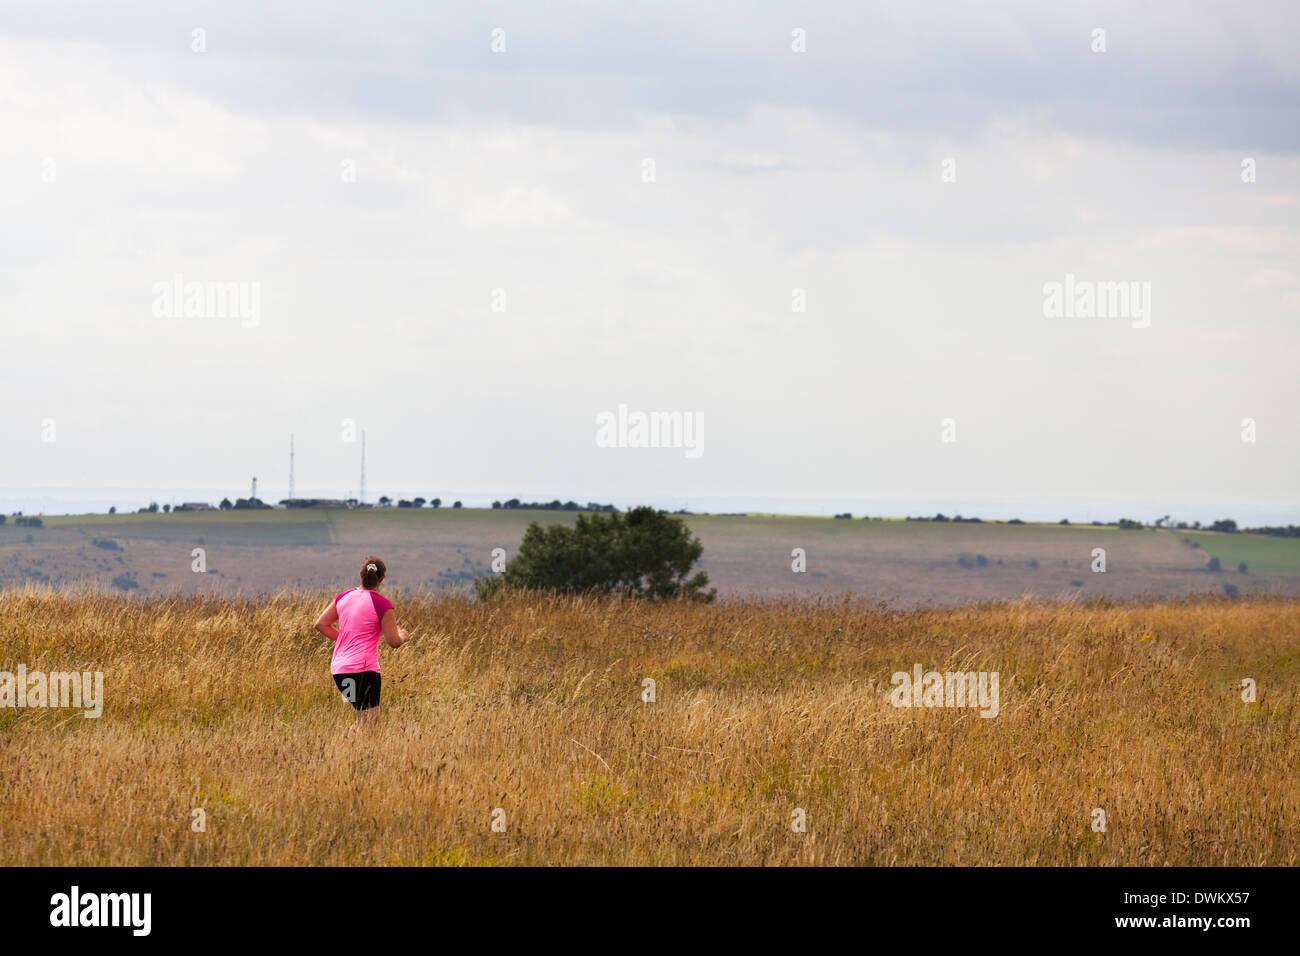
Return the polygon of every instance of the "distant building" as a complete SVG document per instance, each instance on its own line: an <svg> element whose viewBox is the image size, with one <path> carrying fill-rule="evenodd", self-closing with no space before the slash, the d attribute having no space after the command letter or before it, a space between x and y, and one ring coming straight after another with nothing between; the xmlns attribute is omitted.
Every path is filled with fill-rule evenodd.
<svg viewBox="0 0 1300 956"><path fill-rule="evenodd" d="M302 508L341 508L348 507L348 502L338 499L316 499L294 498L281 500L278 505L287 509Z"/></svg>
<svg viewBox="0 0 1300 956"><path fill-rule="evenodd" d="M172 509L175 511L203 511L214 510L210 504L202 502L185 502Z"/></svg>

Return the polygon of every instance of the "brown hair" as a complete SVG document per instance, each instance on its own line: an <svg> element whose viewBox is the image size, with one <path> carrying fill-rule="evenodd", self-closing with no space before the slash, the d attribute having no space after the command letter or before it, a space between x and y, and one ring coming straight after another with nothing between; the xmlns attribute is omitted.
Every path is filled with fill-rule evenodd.
<svg viewBox="0 0 1300 956"><path fill-rule="evenodd" d="M364 559L361 571L362 585L367 589L374 589L384 578L386 574L386 566L383 560L376 556L370 555Z"/></svg>

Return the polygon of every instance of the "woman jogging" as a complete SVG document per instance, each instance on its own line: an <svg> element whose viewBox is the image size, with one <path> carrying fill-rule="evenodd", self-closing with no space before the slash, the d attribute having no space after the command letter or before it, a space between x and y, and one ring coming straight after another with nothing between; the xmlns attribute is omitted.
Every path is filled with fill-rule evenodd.
<svg viewBox="0 0 1300 956"><path fill-rule="evenodd" d="M377 591L386 574L386 566L380 558L372 555L364 559L360 574L361 586L342 593L322 612L315 624L318 631L336 643L330 668L336 685L357 712L357 723L370 723L377 719L379 713L381 681L377 644L381 635L390 647L397 648L410 639L408 632L397 625L392 603Z"/></svg>

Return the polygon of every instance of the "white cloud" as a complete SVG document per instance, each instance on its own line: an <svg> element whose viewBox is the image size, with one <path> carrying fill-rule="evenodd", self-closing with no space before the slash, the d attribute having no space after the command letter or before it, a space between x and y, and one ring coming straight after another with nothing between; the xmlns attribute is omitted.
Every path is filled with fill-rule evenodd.
<svg viewBox="0 0 1300 956"><path fill-rule="evenodd" d="M865 123L840 101L761 99L721 111L665 109L653 96L633 97L610 122L553 121L528 98L516 117L504 98L490 111L293 109L226 94L187 73L230 68L218 55L144 64L132 39L91 46L0 38L0 211L7 223L0 277L0 315L23 360L0 383L9 483L243 485L251 473L283 485L285 435L298 434L298 486L345 491L355 472L355 450L338 442L338 419L353 416L369 431L372 487L428 491L441 485L509 495L550 488L575 497L652 493L683 495L1036 495L1293 497L1300 447L1297 429L1274 428L1272 469L1243 464L1222 401L1278 411L1296 407L1294 295L1251 296L1286 289L1300 267L1294 207L1258 198L1294 194L1300 169L1293 153L1254 151L1273 179L1267 195L1239 182L1223 149L1082 132L1035 96L1003 99L972 123ZM706 458L597 453L591 421L616 405L702 411L710 424ZM1083 279L1151 281L1156 291L1152 327L1044 320L1041 287L1071 271ZM196 280L261 283L262 324L153 318L149 290L179 272ZM867 42L897 65L927 39L925 24L905 18L905 45L882 24ZM579 115L592 80L549 50L552 79ZM251 77L315 72L319 63L263 53L240 60ZM512 49L579 42L534 18L512 31ZM876 93L885 109L929 100L897 75L884 76ZM756 37L745 33L746 60L711 79L764 83ZM1022 57L1043 49L1020 20L988 28ZM500 79L466 73L442 94L472 101ZM695 58L730 36L725 19L685 41ZM626 73L657 91L683 78L663 67ZM60 419L59 448L39 445L37 424L48 415ZM847 44L824 25L811 34L810 52ZM959 445L938 443L938 420L959 417ZM376 61L388 46L366 33L355 42ZM983 64L998 54L972 41L965 55ZM940 160L956 158L957 182L940 181ZM57 182L40 182L44 156L57 159ZM656 159L658 182L641 182L642 158ZM792 289L806 290L807 312L791 312ZM492 290L506 290L508 310L492 312ZM356 183L341 181L342 161L356 161ZM218 50L244 35L226 25Z"/></svg>

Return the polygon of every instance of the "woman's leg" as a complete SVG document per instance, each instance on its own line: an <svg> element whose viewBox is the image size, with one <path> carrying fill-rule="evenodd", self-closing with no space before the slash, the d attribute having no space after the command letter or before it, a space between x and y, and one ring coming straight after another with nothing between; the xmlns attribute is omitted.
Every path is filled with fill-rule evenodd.
<svg viewBox="0 0 1300 956"><path fill-rule="evenodd" d="M381 677L378 672L367 671L360 675L360 687L361 691L358 703L357 718L358 725L369 727L376 725L378 721L381 690Z"/></svg>

